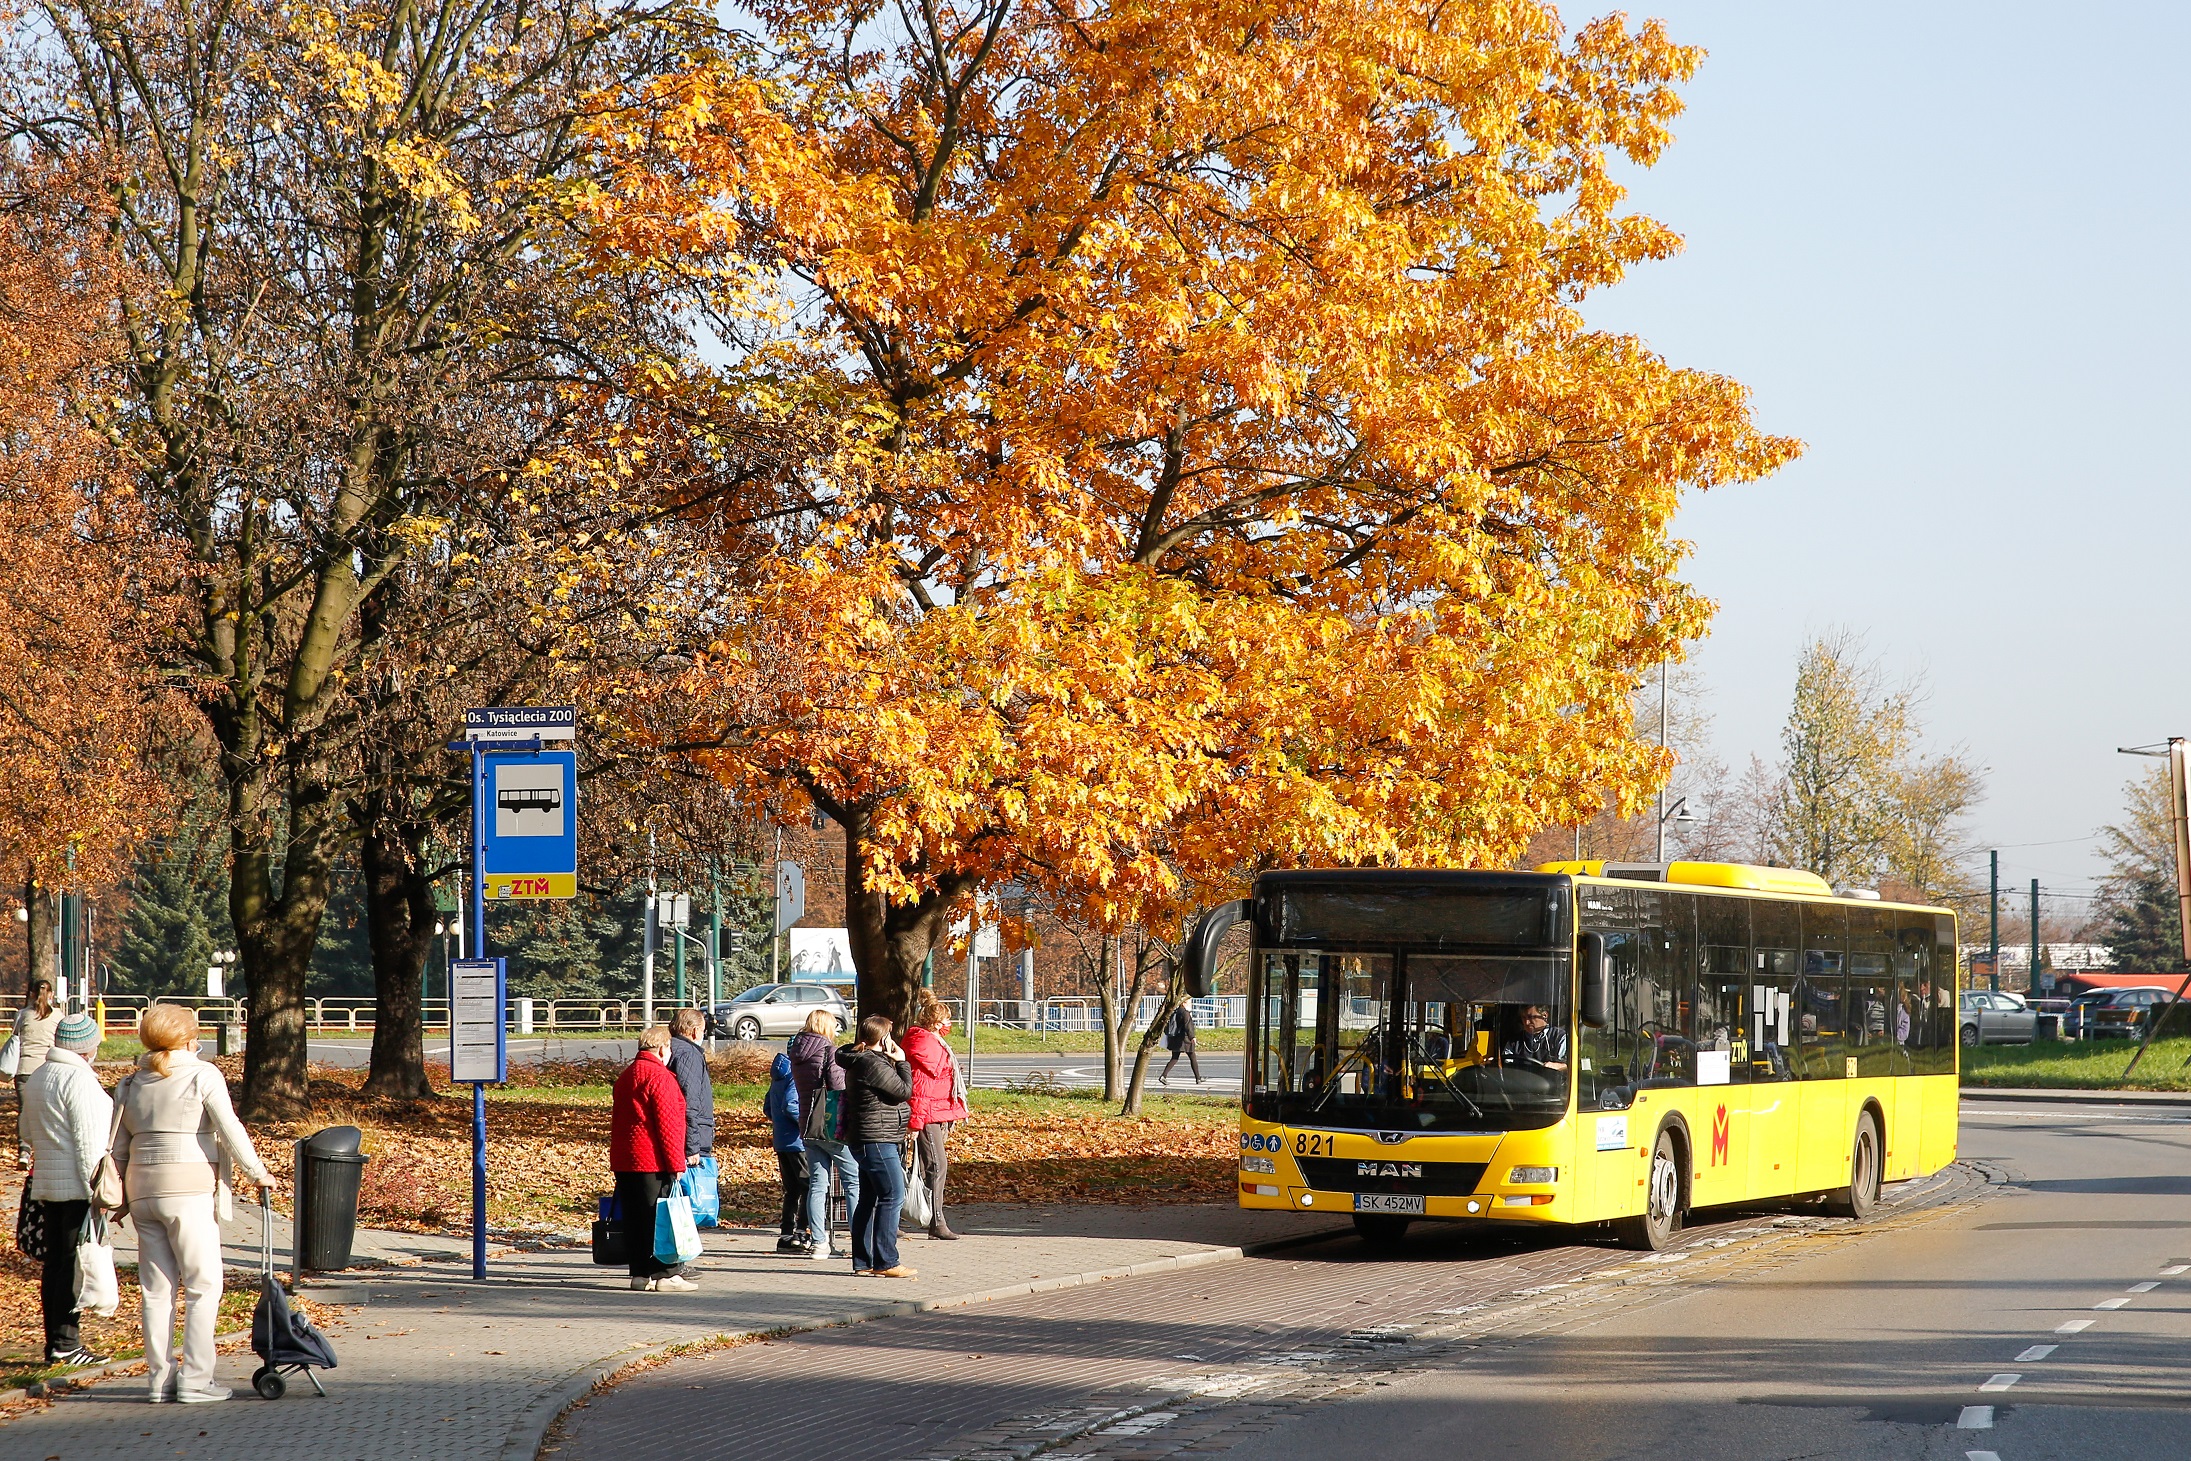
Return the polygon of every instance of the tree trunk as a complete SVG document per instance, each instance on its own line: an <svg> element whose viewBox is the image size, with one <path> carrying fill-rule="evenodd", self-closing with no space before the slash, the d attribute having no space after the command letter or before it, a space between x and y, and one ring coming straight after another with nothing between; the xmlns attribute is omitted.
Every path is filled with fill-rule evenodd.
<svg viewBox="0 0 2191 1461"><path fill-rule="evenodd" d="M27 914L26 993L41 980L57 984L59 969L57 938L58 909L56 895L33 875L26 877L24 904Z"/></svg>
<svg viewBox="0 0 2191 1461"><path fill-rule="evenodd" d="M1184 1002L1185 991L1176 962L1172 968L1162 1005L1145 1030L1136 1048L1132 1071L1121 1112L1122 1115L1140 1115L1148 1066L1174 1011ZM1144 936L1136 940L1134 984L1137 999L1157 946Z"/></svg>
<svg viewBox="0 0 2191 1461"><path fill-rule="evenodd" d="M310 1109L305 993L311 958L330 893L332 862L330 800L324 789L299 787L289 801L289 839L283 855L281 892L272 891L272 852L250 836L247 818L232 819L233 858L230 908L250 1003L241 1113L247 1120L277 1120L298 1116Z"/></svg>
<svg viewBox="0 0 2191 1461"><path fill-rule="evenodd" d="M972 886L972 879L949 874L912 904L893 904L884 893L868 886L864 854L870 818L863 810L828 808L845 831L845 899L848 943L857 976L857 1019L878 1013L892 1020L901 1035L910 1026L926 958L939 940L951 903Z"/></svg>
<svg viewBox="0 0 2191 1461"><path fill-rule="evenodd" d="M1117 978L1112 940L1107 936L1099 936L1095 987L1103 1026L1104 1048L1104 1079L1103 1100L1107 1103L1121 1099L1123 1066L1123 1033L1120 1015L1120 990Z"/></svg>
<svg viewBox="0 0 2191 1461"><path fill-rule="evenodd" d="M435 915L431 884L425 874L418 840L386 817L377 817L365 831L359 850L375 985L375 1020L369 1072L363 1089L366 1094L408 1100L429 1096L433 1090L425 1072L422 1017L424 964L432 941Z"/></svg>

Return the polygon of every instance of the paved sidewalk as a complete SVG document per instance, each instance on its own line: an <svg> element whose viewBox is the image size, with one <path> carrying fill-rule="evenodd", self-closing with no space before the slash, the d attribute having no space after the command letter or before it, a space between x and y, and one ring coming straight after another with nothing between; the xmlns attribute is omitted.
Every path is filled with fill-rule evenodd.
<svg viewBox="0 0 2191 1461"><path fill-rule="evenodd" d="M262 1402L246 1388L256 1362L245 1345L221 1357L219 1382L238 1388L237 1399L217 1406L146 1406L141 1379L109 1378L0 1427L0 1454L67 1458L233 1458L261 1454L344 1461L433 1456L531 1461L547 1423L601 1374L662 1348L728 1336L834 1324L992 1298L1111 1275L1222 1260L1241 1246L1326 1231L1331 1224L1220 1206L954 1209L970 1236L949 1245L909 1234L902 1251L922 1276L913 1283L852 1277L848 1264L779 1258L772 1230L708 1233L699 1294L634 1294L622 1269L595 1268L583 1251L500 1253L485 1284L469 1281L469 1249L449 1240L398 1234L369 1234L360 1249L411 1266L355 1272L313 1284L314 1297L353 1308L332 1335L342 1367L324 1374L325 1400L299 1379L280 1403ZM228 1235L231 1264L255 1270L260 1255L256 1208L240 1212Z"/></svg>

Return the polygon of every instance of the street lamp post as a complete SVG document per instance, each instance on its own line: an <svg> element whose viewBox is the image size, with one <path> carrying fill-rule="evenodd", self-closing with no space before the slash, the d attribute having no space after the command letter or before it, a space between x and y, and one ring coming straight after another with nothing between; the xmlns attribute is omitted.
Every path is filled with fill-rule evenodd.
<svg viewBox="0 0 2191 1461"><path fill-rule="evenodd" d="M1657 861L1663 864L1666 860L1666 828L1669 821L1677 825L1687 826L1695 823L1699 819L1688 809L1686 796L1677 800L1672 807L1661 809L1657 821Z"/></svg>

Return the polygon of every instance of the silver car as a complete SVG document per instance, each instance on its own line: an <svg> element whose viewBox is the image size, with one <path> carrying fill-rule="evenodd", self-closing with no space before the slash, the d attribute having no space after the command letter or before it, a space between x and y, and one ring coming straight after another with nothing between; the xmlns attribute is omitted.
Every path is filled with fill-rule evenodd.
<svg viewBox="0 0 2191 1461"><path fill-rule="evenodd" d="M2036 1037L2037 1015L2017 995L1983 990L1966 990L1959 995L1960 1041L1965 1046L1998 1043L2032 1043Z"/></svg>
<svg viewBox="0 0 2191 1461"><path fill-rule="evenodd" d="M798 1033L816 1008L828 1009L837 1016L840 1030L850 1027L852 1012L836 991L817 983L760 985L743 992L730 1001L713 1007L710 1033L743 1040Z"/></svg>

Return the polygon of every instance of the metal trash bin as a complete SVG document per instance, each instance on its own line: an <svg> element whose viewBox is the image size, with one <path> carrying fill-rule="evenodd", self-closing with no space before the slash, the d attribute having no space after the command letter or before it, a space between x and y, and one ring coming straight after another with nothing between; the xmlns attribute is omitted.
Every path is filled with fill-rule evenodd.
<svg viewBox="0 0 2191 1461"><path fill-rule="evenodd" d="M355 1236L363 1170L369 1158L361 1153L362 1132L353 1125L326 1128L296 1144L296 1218L295 1223L296 1267L301 1271L337 1271L348 1267Z"/></svg>

